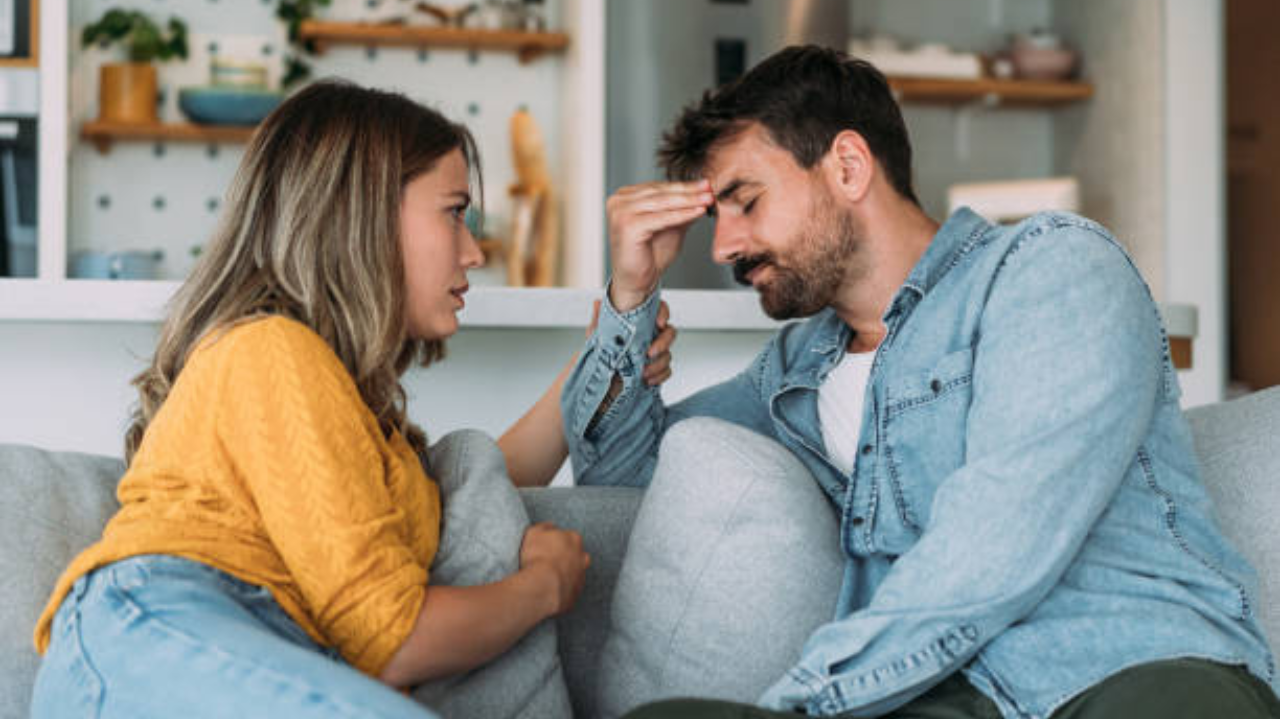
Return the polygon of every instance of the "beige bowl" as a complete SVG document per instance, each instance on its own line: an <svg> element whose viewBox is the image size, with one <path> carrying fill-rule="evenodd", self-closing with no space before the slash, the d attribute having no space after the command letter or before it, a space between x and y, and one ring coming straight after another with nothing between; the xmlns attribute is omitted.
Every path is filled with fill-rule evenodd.
<svg viewBox="0 0 1280 719"><path fill-rule="evenodd" d="M1073 50L1061 47L1038 47L1029 43L1021 42L1014 44L1009 55L1017 77L1032 80L1064 80L1071 77L1076 67L1077 53Z"/></svg>

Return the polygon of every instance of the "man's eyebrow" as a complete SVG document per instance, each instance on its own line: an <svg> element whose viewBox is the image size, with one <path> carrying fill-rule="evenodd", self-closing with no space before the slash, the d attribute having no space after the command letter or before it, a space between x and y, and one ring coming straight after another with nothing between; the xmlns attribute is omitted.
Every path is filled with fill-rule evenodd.
<svg viewBox="0 0 1280 719"><path fill-rule="evenodd" d="M716 198L717 202L724 202L729 201L738 190L745 186L759 184L738 178L734 178L721 191L717 193Z"/></svg>

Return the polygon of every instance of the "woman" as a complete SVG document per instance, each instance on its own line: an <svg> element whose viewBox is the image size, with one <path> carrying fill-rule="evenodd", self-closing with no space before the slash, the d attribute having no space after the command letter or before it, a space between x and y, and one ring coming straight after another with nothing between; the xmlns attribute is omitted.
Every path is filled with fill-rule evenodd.
<svg viewBox="0 0 1280 719"><path fill-rule="evenodd" d="M457 331L469 270L482 265L482 254L464 222L479 161L468 130L398 95L327 81L309 86L282 104L254 135L229 194L226 212L204 258L175 297L151 366L136 379L141 401L125 441L129 468L117 491L122 505L99 541L80 554L63 574L36 629L36 646L45 653L32 704L36 717L257 716L431 716L396 689L474 669L498 657L543 620L572 607L589 561L577 534L543 524L528 529L518 547L518 572L481 586L427 586L441 540L441 492L421 466L427 438L406 416L401 376L409 367L441 358L444 339ZM545 484L564 458L558 400L562 377L499 442L517 484ZM670 328L645 375L653 384L666 379Z"/></svg>

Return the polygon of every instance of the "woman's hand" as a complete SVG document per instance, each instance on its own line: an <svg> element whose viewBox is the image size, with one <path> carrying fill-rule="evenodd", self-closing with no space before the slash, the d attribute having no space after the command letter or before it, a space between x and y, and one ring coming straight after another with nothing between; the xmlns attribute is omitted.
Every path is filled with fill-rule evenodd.
<svg viewBox="0 0 1280 719"><path fill-rule="evenodd" d="M526 529L520 552L520 570L497 582L474 586L429 586L413 629L380 673L378 678L394 687L404 687L475 669L499 656L546 618L569 611L581 592L590 557L583 549L581 536L573 531L561 529L550 523L540 523Z"/></svg>
<svg viewBox="0 0 1280 719"><path fill-rule="evenodd" d="M574 604L582 589L586 570L590 564L590 556L584 550L581 536L576 532L560 528L549 522L534 524L526 530L520 552L520 571L530 570L534 571L543 570L551 580L550 605L549 614L554 616L568 611Z"/></svg>
<svg viewBox="0 0 1280 719"><path fill-rule="evenodd" d="M677 334L676 328L669 324L669 308L666 302L661 302L657 318L658 333L646 353L646 365L642 374L644 381L651 386L657 386L666 382L672 376L671 365L671 354L670 350L675 341Z"/></svg>

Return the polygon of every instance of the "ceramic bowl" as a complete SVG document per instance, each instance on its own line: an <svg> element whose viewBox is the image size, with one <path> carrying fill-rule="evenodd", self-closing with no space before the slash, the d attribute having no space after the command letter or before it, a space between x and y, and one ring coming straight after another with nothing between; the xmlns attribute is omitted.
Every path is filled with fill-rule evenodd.
<svg viewBox="0 0 1280 719"><path fill-rule="evenodd" d="M180 109L191 121L201 124L253 126L262 121L283 99L283 92L240 87L210 86L206 87L187 87L179 90L178 104Z"/></svg>
<svg viewBox="0 0 1280 719"><path fill-rule="evenodd" d="M1076 52L1068 48L1039 46L1028 42L1015 42L1010 51L1010 59L1017 77L1032 80L1066 80L1074 73L1077 57Z"/></svg>

